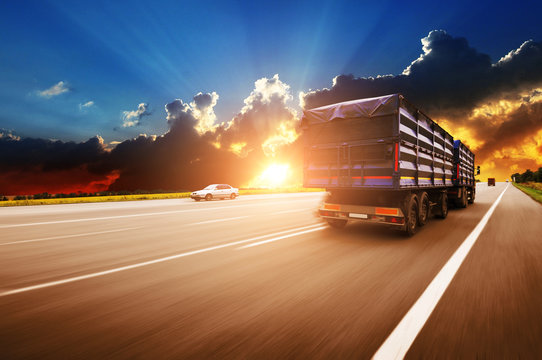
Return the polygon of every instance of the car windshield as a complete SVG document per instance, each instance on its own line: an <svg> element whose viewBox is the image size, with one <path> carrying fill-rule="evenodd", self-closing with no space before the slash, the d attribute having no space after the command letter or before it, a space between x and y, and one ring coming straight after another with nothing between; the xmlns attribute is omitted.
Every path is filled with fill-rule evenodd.
<svg viewBox="0 0 542 360"><path fill-rule="evenodd" d="M210 185L206 187L202 190L210 190L214 189L215 185Z"/></svg>

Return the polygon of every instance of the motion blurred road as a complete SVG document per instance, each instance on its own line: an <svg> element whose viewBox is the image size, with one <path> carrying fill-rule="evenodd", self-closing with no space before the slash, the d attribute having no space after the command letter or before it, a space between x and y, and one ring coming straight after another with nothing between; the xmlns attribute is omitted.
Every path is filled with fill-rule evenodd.
<svg viewBox="0 0 542 360"><path fill-rule="evenodd" d="M406 358L538 358L542 351L542 207L511 185L499 183L494 187L478 184L476 202L465 209L452 209L445 220L433 219L410 239L394 229L354 223L341 230L329 229L313 214L324 194L313 193L255 196L242 196L235 200L196 202L187 199L7 208L0 208L0 354L1 359L124 358L281 358L371 358L500 195L506 190L489 221L425 324L409 348Z"/></svg>

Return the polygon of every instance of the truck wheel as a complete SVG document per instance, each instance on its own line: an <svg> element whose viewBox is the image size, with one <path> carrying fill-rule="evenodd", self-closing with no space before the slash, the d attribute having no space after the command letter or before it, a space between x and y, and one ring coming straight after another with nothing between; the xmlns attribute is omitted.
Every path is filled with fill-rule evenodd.
<svg viewBox="0 0 542 360"><path fill-rule="evenodd" d="M407 215L405 225L405 231L409 236L413 236L417 232L418 228L418 207L417 198L415 194L411 194L409 201L408 199L407 211Z"/></svg>
<svg viewBox="0 0 542 360"><path fill-rule="evenodd" d="M469 204L473 204L475 199L475 189L473 188L471 188L469 193L469 197L468 202Z"/></svg>
<svg viewBox="0 0 542 360"><path fill-rule="evenodd" d="M438 205L437 203L438 208L437 210L436 217L443 219L447 218L448 210L448 198L446 193L442 193L439 200Z"/></svg>
<svg viewBox="0 0 542 360"><path fill-rule="evenodd" d="M205 197L205 200L208 201L212 200L212 195L211 194L207 194Z"/></svg>
<svg viewBox="0 0 542 360"><path fill-rule="evenodd" d="M420 197L419 205L418 224L420 226L424 226L427 222L429 217L430 205L428 194L425 192L423 192Z"/></svg>
<svg viewBox="0 0 542 360"><path fill-rule="evenodd" d="M343 228L347 224L347 220L339 219L326 219L327 222L331 227L336 228Z"/></svg>

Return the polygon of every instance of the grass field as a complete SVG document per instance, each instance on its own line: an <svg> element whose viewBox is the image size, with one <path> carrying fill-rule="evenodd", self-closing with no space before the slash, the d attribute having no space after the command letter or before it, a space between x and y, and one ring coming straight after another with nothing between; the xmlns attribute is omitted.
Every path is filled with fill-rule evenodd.
<svg viewBox="0 0 542 360"><path fill-rule="evenodd" d="M100 196L66 198L36 199L22 200L16 200L0 201L0 207L15 206L44 205L83 203L108 202L121 201L152 200L165 199L186 198L190 196L190 192L183 192L181 193L140 194L132 195ZM272 194L302 192L316 192L325 190L323 189L287 188L286 188L282 189L241 189L238 194L243 195Z"/></svg>
<svg viewBox="0 0 542 360"><path fill-rule="evenodd" d="M512 184L516 187L521 190L535 200L542 204L542 183L536 183L532 182L530 183L520 184L514 183Z"/></svg>

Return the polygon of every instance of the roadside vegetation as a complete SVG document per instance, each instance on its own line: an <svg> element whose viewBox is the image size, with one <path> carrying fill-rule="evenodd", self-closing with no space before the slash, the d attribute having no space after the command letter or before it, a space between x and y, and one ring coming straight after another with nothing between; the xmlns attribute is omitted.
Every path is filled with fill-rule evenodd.
<svg viewBox="0 0 542 360"><path fill-rule="evenodd" d="M512 177L514 186L521 190L535 200L542 204L542 167L534 172L528 169L523 174L517 173L513 174Z"/></svg>
<svg viewBox="0 0 542 360"><path fill-rule="evenodd" d="M191 192L175 192L171 193L158 191L153 193L149 192L141 191L130 192L126 191L120 192L79 193L63 194L55 194L43 193L31 195L19 195L11 197L0 195L0 207L13 206L40 205L66 204L77 203L86 203L105 202L122 201L151 200L185 198L190 197ZM252 188L239 190L240 195L274 194L283 193L308 192L314 192L323 191L323 189L307 189L300 187L294 187L290 188L266 189L258 189Z"/></svg>

